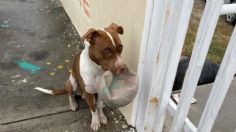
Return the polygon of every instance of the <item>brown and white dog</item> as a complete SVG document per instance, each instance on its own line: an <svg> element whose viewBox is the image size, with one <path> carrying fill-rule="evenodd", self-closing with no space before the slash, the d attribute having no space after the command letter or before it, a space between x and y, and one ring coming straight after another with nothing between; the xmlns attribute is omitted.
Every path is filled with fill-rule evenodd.
<svg viewBox="0 0 236 132"><path fill-rule="evenodd" d="M107 123L107 118L103 112L103 103L100 97L98 96L97 100L95 99L96 87L96 78L102 75L105 71L109 70L114 74L119 74L126 68L126 64L124 62L121 58L121 54L122 52L123 46L119 37L119 35L123 34L123 28L113 23L111 25L103 29L96 29L92 28L87 31L81 38L85 45L85 49L80 53L75 56L71 74L68 81L67 80L64 89L59 89L49 90L37 87L36 89L45 93L56 95L67 93L69 97L70 109L74 111L78 109L78 105L75 99L75 95L78 88L80 89L90 109L92 116L91 128L96 131L100 128L100 123L105 124Z"/></svg>

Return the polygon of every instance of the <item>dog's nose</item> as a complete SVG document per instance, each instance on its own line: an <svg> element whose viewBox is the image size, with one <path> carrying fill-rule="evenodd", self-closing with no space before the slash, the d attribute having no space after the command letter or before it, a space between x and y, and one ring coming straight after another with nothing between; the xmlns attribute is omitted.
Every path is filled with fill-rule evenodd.
<svg viewBox="0 0 236 132"><path fill-rule="evenodd" d="M118 67L118 68L120 72L124 72L127 66L125 65L127 64L120 64Z"/></svg>
<svg viewBox="0 0 236 132"><path fill-rule="evenodd" d="M118 74L125 71L126 67L127 67L123 60L118 56L116 63L115 62L116 71Z"/></svg>

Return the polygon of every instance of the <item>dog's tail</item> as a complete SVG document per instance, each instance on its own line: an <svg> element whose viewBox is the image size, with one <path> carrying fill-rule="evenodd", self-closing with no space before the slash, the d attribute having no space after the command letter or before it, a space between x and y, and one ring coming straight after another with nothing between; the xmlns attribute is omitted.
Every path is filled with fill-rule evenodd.
<svg viewBox="0 0 236 132"><path fill-rule="evenodd" d="M37 87L33 88L44 93L52 95L60 95L68 93L67 92L65 88L61 89L54 89L50 90L52 89L47 89L39 87Z"/></svg>

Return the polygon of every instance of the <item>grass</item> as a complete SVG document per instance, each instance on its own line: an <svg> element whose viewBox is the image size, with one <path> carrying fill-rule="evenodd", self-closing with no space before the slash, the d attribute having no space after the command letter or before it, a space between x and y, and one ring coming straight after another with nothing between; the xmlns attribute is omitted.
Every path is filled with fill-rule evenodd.
<svg viewBox="0 0 236 132"><path fill-rule="evenodd" d="M212 41L208 52L207 59L208 59L216 63L220 63L222 60L228 43L231 36L233 30L233 26L230 25L226 23L224 18L222 17L221 16L217 24L217 25ZM184 51L182 54L182 55L190 57L192 52L192 50L194 43L198 27L204 6L203 3L195 3L192 15L190 21L190 23L186 37L184 47Z"/></svg>

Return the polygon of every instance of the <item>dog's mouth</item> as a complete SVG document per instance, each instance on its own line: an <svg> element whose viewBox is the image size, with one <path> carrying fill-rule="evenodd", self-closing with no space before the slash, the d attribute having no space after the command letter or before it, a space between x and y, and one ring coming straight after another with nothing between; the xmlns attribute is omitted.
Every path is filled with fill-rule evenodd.
<svg viewBox="0 0 236 132"><path fill-rule="evenodd" d="M125 66L121 68L119 67L114 67L110 68L102 67L103 71L106 72L104 71L109 71L113 73L111 74L118 75L119 75L125 72L126 70L127 72L127 67L125 64Z"/></svg>
<svg viewBox="0 0 236 132"><path fill-rule="evenodd" d="M123 68L116 68L112 73L116 75L119 75L127 71L127 67Z"/></svg>
<svg viewBox="0 0 236 132"><path fill-rule="evenodd" d="M117 71L117 70L113 72L113 74L118 75L122 74L121 73L121 71Z"/></svg>
<svg viewBox="0 0 236 132"><path fill-rule="evenodd" d="M118 75L122 73L122 71L115 69L113 69L103 68L104 73L106 71L110 71L112 74L117 75Z"/></svg>

